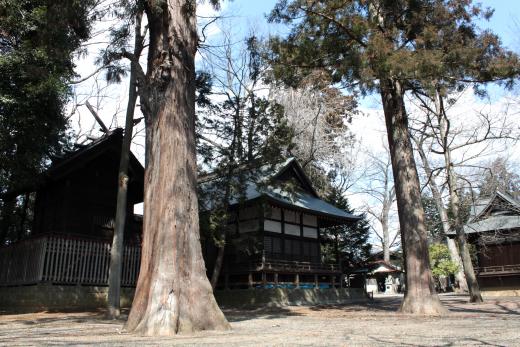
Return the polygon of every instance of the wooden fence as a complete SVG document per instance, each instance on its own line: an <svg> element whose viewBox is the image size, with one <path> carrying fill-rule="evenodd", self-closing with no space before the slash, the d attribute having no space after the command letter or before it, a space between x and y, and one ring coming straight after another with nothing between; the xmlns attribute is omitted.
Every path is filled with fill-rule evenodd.
<svg viewBox="0 0 520 347"><path fill-rule="evenodd" d="M6 286L32 284L43 282L58 284L107 285L110 261L111 244L107 241L71 238L55 235L49 235L16 243L0 249L0 286ZM137 279L140 263L140 246L125 245L123 255L122 286L135 286Z"/></svg>

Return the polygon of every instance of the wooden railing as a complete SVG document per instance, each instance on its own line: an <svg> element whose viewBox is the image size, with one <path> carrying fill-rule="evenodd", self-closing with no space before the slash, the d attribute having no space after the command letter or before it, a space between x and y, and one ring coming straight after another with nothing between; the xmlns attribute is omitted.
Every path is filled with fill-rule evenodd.
<svg viewBox="0 0 520 347"><path fill-rule="evenodd" d="M108 276L111 244L107 241L75 238L53 235L26 240L15 244L0 248L0 286L4 286L28 284L33 284L44 282L59 284L104 285L108 285ZM135 286L138 274L140 262L140 246L125 245L123 255L122 286Z"/></svg>
<svg viewBox="0 0 520 347"><path fill-rule="evenodd" d="M504 274L520 274L520 264L514 264L510 265L494 266L480 267L476 268L476 271L478 275L484 276Z"/></svg>
<svg viewBox="0 0 520 347"><path fill-rule="evenodd" d="M320 271L335 272L339 270L337 265L306 262L302 261L293 261L277 260L273 260L265 259L261 264L262 269L265 270L291 271L304 272L313 272Z"/></svg>
<svg viewBox="0 0 520 347"><path fill-rule="evenodd" d="M290 272L305 272L309 273L322 272L339 272L339 268L338 265L332 264L324 264L315 262L284 260L270 258L268 254L261 256L246 262L235 264L230 268L231 272L256 271Z"/></svg>

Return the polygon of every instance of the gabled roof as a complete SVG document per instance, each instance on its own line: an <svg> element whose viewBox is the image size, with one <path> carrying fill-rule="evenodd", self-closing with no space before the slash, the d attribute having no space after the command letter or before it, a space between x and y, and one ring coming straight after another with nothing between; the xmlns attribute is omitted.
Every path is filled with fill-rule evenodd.
<svg viewBox="0 0 520 347"><path fill-rule="evenodd" d="M116 158L118 164L120 155L123 137L123 129L118 128L84 146L59 158L55 158L50 168L35 178L31 184L23 187L17 191L9 192L10 195L16 196L26 192L32 192L45 187L51 182L57 181L64 177L82 169L88 163L104 154L109 153ZM132 180L131 184L144 185L144 169L136 157L130 151L129 166L129 172L132 176ZM138 198L142 201L142 193L140 193Z"/></svg>
<svg viewBox="0 0 520 347"><path fill-rule="evenodd" d="M501 230L520 228L520 202L516 200L507 194L497 191L492 197L482 198L476 201L472 209L470 217L464 228L464 233L475 233L488 231Z"/></svg>
<svg viewBox="0 0 520 347"><path fill-rule="evenodd" d="M46 179L55 180L60 178L80 169L87 163L110 151L116 154L115 156L119 159L120 155L123 137L123 129L118 128L114 130L73 152L69 153L63 157L55 160L51 166L44 174ZM144 181L144 168L132 152L130 152L129 169L137 181Z"/></svg>
<svg viewBox="0 0 520 347"><path fill-rule="evenodd" d="M242 198L244 202L262 198L272 203L283 207L295 209L342 221L354 221L362 218L351 214L321 199L313 187L312 184L295 158L290 158L279 164L274 166L269 165L261 166L255 174L248 175L246 179L244 191L242 196L235 195L231 197L229 202L231 206L238 204ZM218 188L218 177L212 176L206 176L199 179L200 188L206 192L216 191ZM302 189L295 189L290 191L284 188L281 179L289 175L301 184ZM207 211L212 209L213 205L213 201L201 201L202 209Z"/></svg>
<svg viewBox="0 0 520 347"><path fill-rule="evenodd" d="M400 268L390 263L383 260L378 260L380 261L375 261L367 263L366 265L351 272L354 273L366 273L371 274L384 273L388 273L403 272Z"/></svg>
<svg viewBox="0 0 520 347"><path fill-rule="evenodd" d="M477 200L475 204L473 205L470 218L468 222L474 222L484 218L487 213L492 209L498 207L506 211L516 212L520 214L520 202L516 200L508 194L498 191L491 197L485 197Z"/></svg>

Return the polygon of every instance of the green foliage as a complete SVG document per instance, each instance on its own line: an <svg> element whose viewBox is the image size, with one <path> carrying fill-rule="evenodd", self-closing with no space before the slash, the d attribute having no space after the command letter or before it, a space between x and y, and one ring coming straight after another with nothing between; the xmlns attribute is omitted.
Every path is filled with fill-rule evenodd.
<svg viewBox="0 0 520 347"><path fill-rule="evenodd" d="M518 72L518 57L502 47L499 38L491 32L479 30L474 21L490 18L492 11L470 1L428 0L413 1L403 0L387 1L341 0L320 0L311 2L304 0L282 1L278 2L268 18L272 21L293 24L287 38L274 38L271 42L274 73L288 84L296 85L312 71L318 70L327 74L332 84L337 84L366 93L377 90L385 83L399 81L405 90L421 90L429 94L430 89L439 85L446 89L456 88L471 80L478 84L493 80L507 81L510 86Z"/></svg>
<svg viewBox="0 0 520 347"><path fill-rule="evenodd" d="M49 157L59 153L67 123L64 113L64 106L67 101L69 90L66 82L74 76L72 54L89 34L89 9L94 1L12 0L1 0L0 5L0 90L0 159L2 163L0 171L0 192L4 193L9 189L14 189L34 180L34 176L39 173Z"/></svg>
<svg viewBox="0 0 520 347"><path fill-rule="evenodd" d="M321 229L322 253L325 262L335 264L341 263L344 268L352 267L367 260L370 255L371 246L369 243L369 237L370 229L368 220L363 214L361 219L353 224L336 226ZM328 202L350 213L355 214L354 210L350 208L348 201L343 195L341 190L333 186L326 198Z"/></svg>
<svg viewBox="0 0 520 347"><path fill-rule="evenodd" d="M74 76L73 52L79 48L81 41L87 39L90 31L90 11L94 0L0 0L0 163L0 194L22 190L34 184L37 176L49 162L50 157L61 154L62 149L69 141L66 135L67 121L64 111L64 107L69 95L68 81ZM16 223L17 212L23 199L14 201L16 193L2 199L2 215L0 237L5 239L11 220Z"/></svg>
<svg viewBox="0 0 520 347"><path fill-rule="evenodd" d="M444 235L442 223L439 212L436 205L434 200L432 196L426 195L422 195L421 200L425 215L425 222L430 242L439 242L443 239Z"/></svg>
<svg viewBox="0 0 520 347"><path fill-rule="evenodd" d="M263 78L263 73L266 65L260 54L260 42L254 35L245 39L243 47L232 45L228 46L225 57L222 65L216 64L212 72L198 72L196 80L197 123L196 128L198 154L205 171L211 171L211 185L202 185L199 191L199 200L202 206L204 202L211 201L211 210L207 218L207 222L201 229L207 238L212 238L217 247L224 247L226 242L227 224L229 217L229 200L237 201L241 205L244 201L247 182L259 182L259 178L265 177L265 167L272 167L284 160L288 149L291 145L292 133L284 118L283 107L260 94L258 85ZM247 243L247 247L241 247L247 252L255 252L254 240L236 240L234 241ZM231 66L235 74L223 70L218 66ZM221 75L227 73L224 84ZM235 60L235 55L241 58Z"/></svg>
<svg viewBox="0 0 520 347"><path fill-rule="evenodd" d="M429 248L430 262L433 276L437 279L441 276L449 276L455 274L459 269L457 264L451 260L449 249L446 245L439 243L431 244Z"/></svg>

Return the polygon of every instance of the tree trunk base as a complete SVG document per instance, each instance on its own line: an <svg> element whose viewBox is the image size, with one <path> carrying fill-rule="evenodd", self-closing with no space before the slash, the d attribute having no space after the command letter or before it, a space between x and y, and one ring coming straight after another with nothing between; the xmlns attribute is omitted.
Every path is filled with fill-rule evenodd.
<svg viewBox="0 0 520 347"><path fill-rule="evenodd" d="M210 317L208 316L205 322L195 321L188 317L179 317L178 320L174 317L174 313L165 308L161 308L152 315L147 316L147 318L141 321L136 327L132 328L125 326L125 331L141 336L165 336L163 337L187 334L191 334L202 331L211 330L219 331L230 330L231 327L224 317Z"/></svg>
<svg viewBox="0 0 520 347"><path fill-rule="evenodd" d="M108 309L107 316L106 314L107 319L115 320L120 318L120 309L115 307L110 306Z"/></svg>
<svg viewBox="0 0 520 347"><path fill-rule="evenodd" d="M470 294L469 302L472 303L482 303L483 301L483 299L481 295L479 294L472 294L471 296Z"/></svg>
<svg viewBox="0 0 520 347"><path fill-rule="evenodd" d="M443 306L440 300L437 295L433 294L432 295L422 296L405 295L405 297L400 307L399 312L408 314L425 315L430 315L437 316L444 315L448 314L448 310Z"/></svg>
<svg viewBox="0 0 520 347"><path fill-rule="evenodd" d="M184 292L176 293L172 290L161 295L156 293L151 293L149 297L150 301L146 307L142 307L139 301L134 301L130 315L125 327L126 331L143 336L172 336L180 334L189 334L201 331L210 330L228 330L232 328L218 306L209 287L209 281L206 280L208 291L192 290L189 289ZM204 296L202 292L209 293Z"/></svg>

